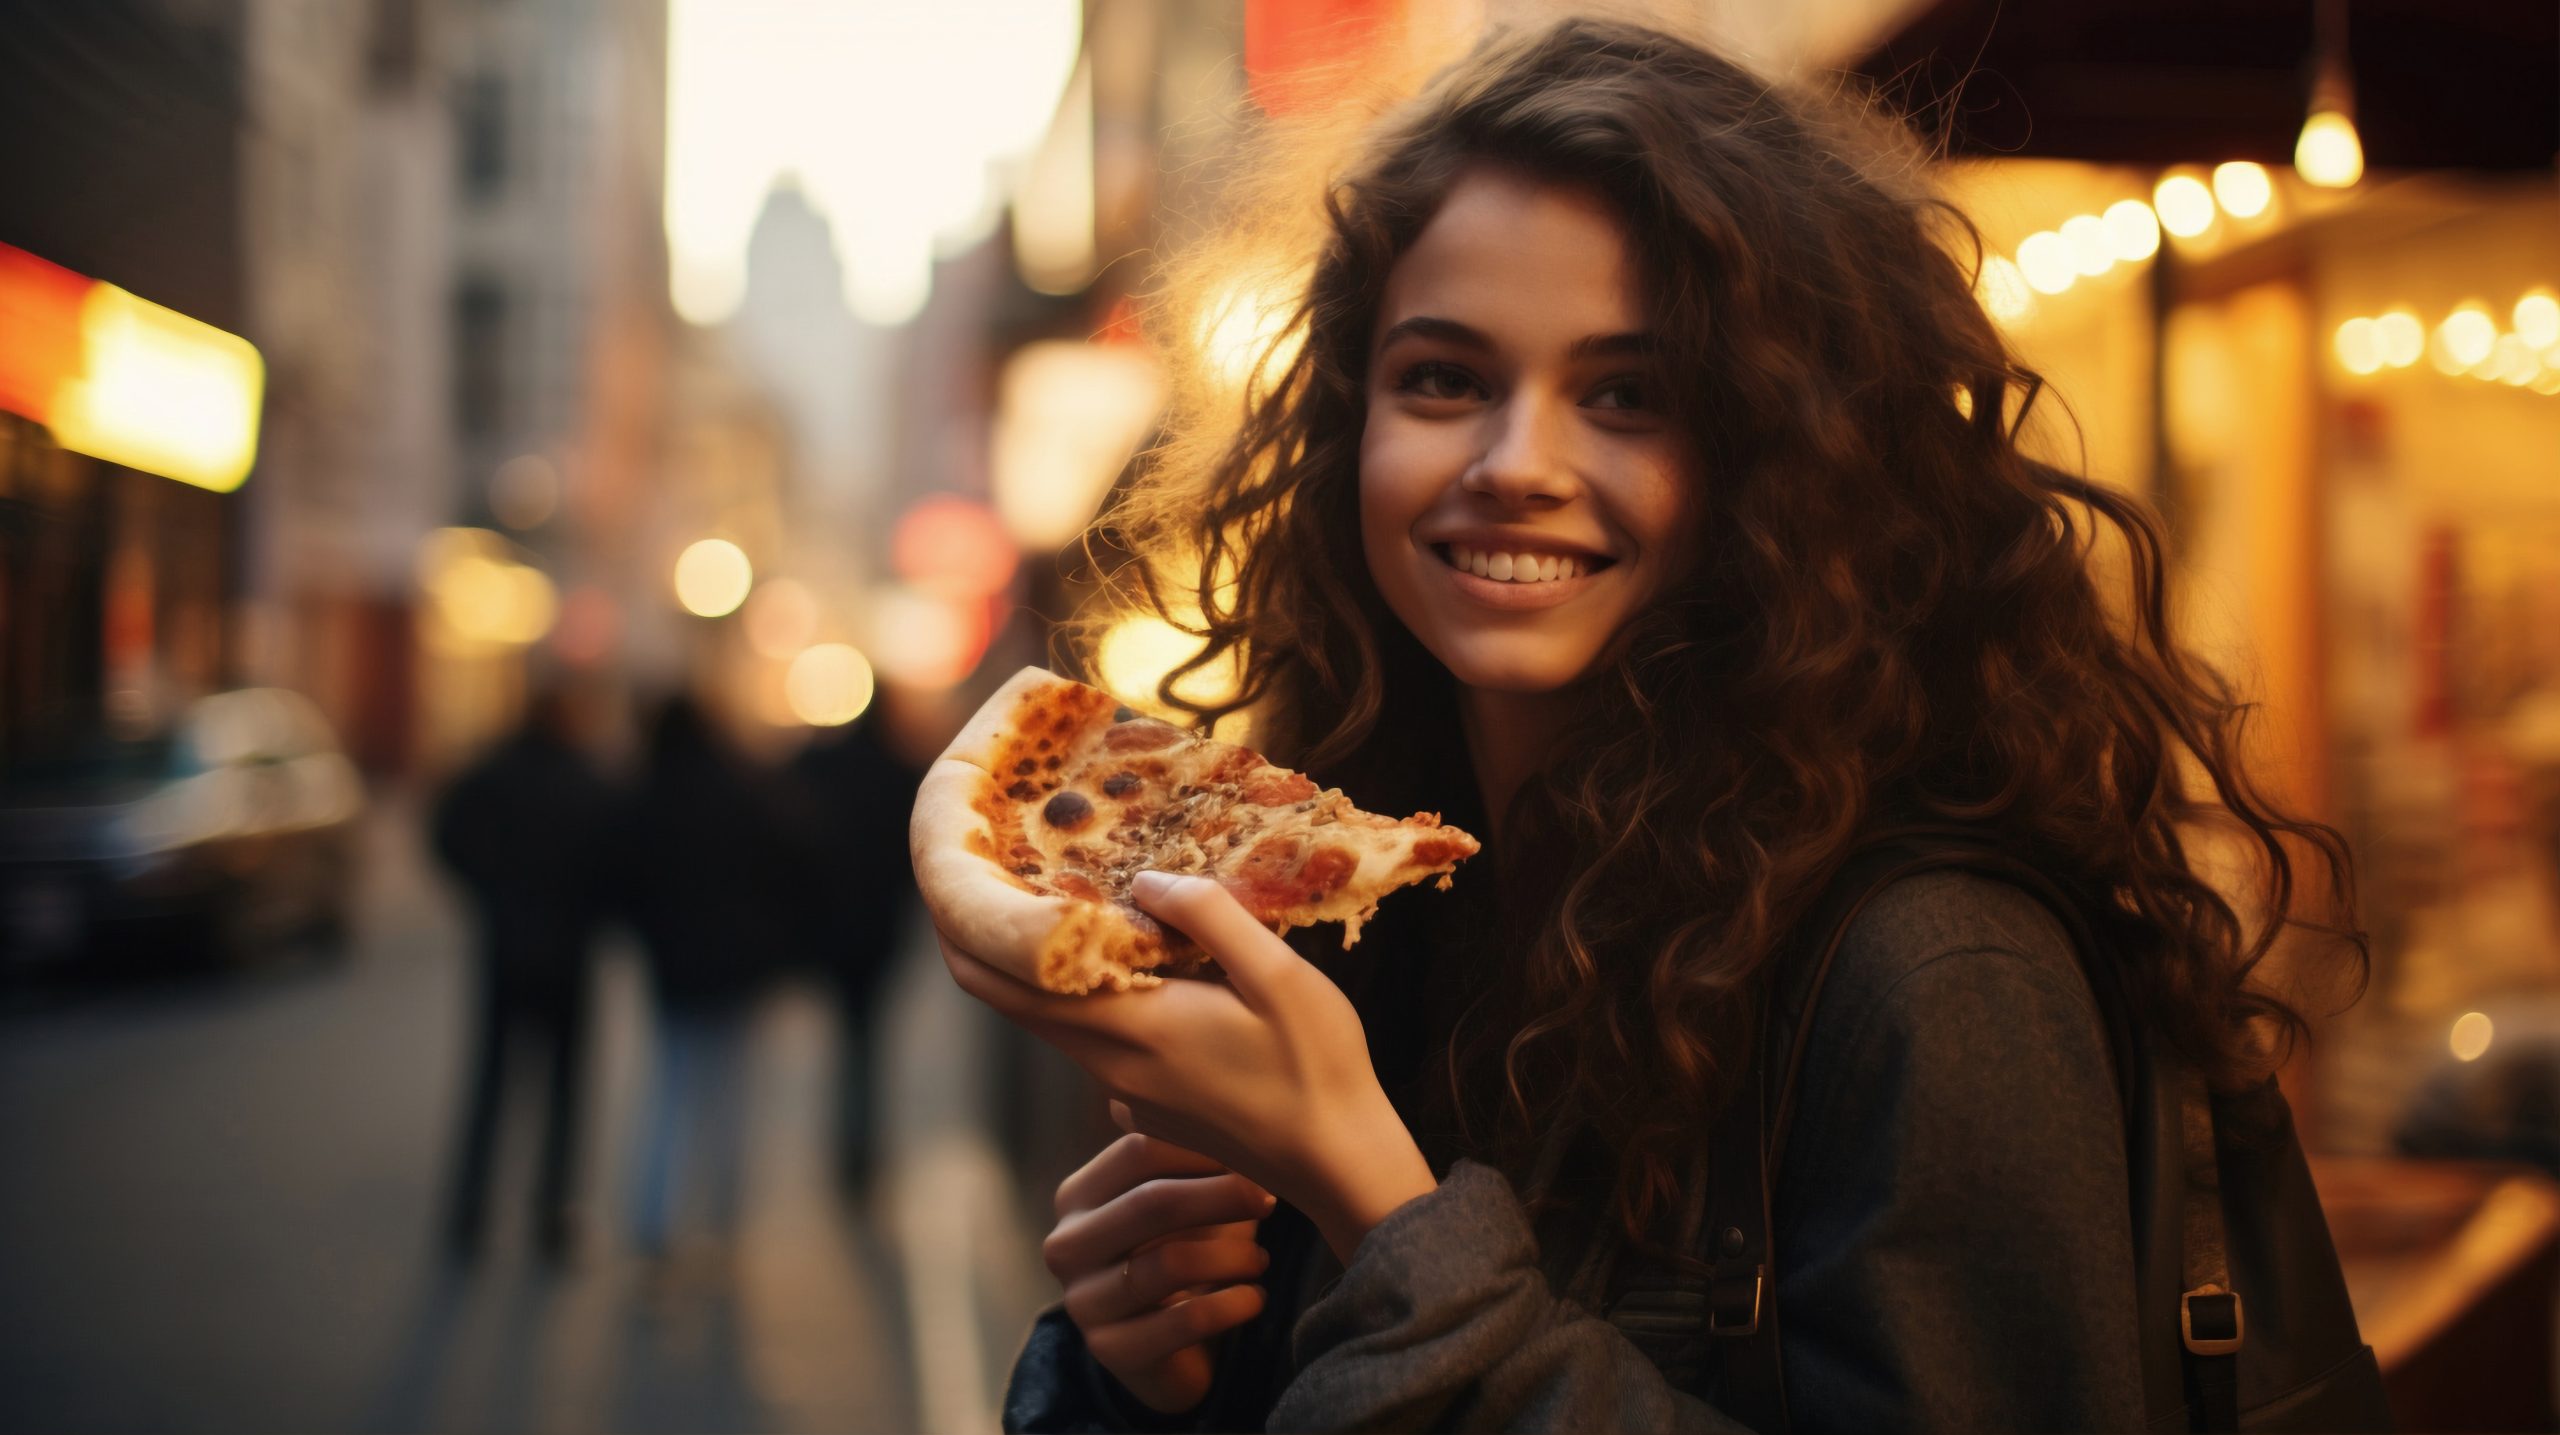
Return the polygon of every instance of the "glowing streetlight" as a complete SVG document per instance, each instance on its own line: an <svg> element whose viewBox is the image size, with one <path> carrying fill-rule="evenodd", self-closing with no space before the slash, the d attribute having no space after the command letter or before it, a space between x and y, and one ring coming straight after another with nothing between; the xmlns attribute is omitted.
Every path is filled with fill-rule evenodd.
<svg viewBox="0 0 2560 1435"><path fill-rule="evenodd" d="M2308 117L2298 137L2294 158L2295 168L2306 183L2325 188L2353 187L2360 179L2365 165L2359 135L2351 119L2339 110L2317 110Z"/></svg>
<svg viewBox="0 0 2560 1435"><path fill-rule="evenodd" d="M724 539L710 538L697 541L685 549L675 565L673 579L676 596L685 610L697 616L714 619L734 611L745 601L753 585L752 563L737 545Z"/></svg>

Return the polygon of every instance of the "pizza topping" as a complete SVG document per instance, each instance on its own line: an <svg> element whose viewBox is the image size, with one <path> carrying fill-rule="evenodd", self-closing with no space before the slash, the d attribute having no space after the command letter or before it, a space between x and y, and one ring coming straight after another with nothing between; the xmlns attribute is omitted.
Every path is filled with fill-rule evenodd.
<svg viewBox="0 0 2560 1435"><path fill-rule="evenodd" d="M1071 831L1082 826L1091 819L1094 809L1089 799L1074 791L1062 791L1050 799L1042 811L1043 819L1054 828Z"/></svg>
<svg viewBox="0 0 2560 1435"><path fill-rule="evenodd" d="M1126 704L1118 706L1115 710L1113 719L1115 723L1125 723L1139 717L1138 712Z"/></svg>
<svg viewBox="0 0 2560 1435"><path fill-rule="evenodd" d="M1102 786L1103 793L1112 797L1124 797L1137 790L1142 784L1142 779L1133 771L1123 770L1106 778Z"/></svg>

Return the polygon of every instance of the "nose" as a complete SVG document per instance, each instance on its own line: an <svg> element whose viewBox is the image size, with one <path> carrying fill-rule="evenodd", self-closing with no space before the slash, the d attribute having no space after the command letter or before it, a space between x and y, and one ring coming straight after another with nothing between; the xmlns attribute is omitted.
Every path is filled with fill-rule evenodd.
<svg viewBox="0 0 2560 1435"><path fill-rule="evenodd" d="M1486 495L1514 507L1554 506L1568 500L1579 489L1570 456L1570 419L1555 402L1523 390L1489 412L1484 420L1484 448L1459 480L1464 491Z"/></svg>

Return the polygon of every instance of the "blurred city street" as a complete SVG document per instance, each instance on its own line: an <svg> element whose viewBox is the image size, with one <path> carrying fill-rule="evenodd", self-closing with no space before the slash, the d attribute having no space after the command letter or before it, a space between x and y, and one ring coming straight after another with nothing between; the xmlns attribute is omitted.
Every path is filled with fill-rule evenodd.
<svg viewBox="0 0 2560 1435"><path fill-rule="evenodd" d="M465 936L448 893L424 868L410 811L385 803L366 827L367 874L353 951L216 984L93 991L0 1019L0 1246L0 1403L13 1427L76 1430L896 1430L984 1423L985 1402L1038 1291L1023 1276L1026 1247L955 1240L933 1211L999 1230L1011 1220L991 1161L918 1141L966 1093L941 1082L889 1120L890 1172L872 1201L837 1197L827 1145L835 1039L823 1003L788 991L759 1014L751 1047L744 1214L734 1252L679 1246L661 1267L641 1260L620 1232L646 1035L638 970L619 942L604 962L585 1186L589 1216L575 1257L557 1271L535 1259L517 1202L499 1201L492 1241L475 1264L450 1263L434 1238L465 1054ZM897 993L891 1067L938 1047L942 1066L982 1033L935 965ZM530 1141L508 1144L499 1190L530 1161ZM940 1349L921 1366L910 1333L936 1336ZM941 1286L917 1299L901 1272L932 1276Z"/></svg>

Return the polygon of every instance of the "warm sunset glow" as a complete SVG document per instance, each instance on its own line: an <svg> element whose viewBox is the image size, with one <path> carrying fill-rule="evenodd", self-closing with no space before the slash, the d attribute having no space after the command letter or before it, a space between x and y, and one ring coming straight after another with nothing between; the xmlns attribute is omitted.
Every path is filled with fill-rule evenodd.
<svg viewBox="0 0 2560 1435"><path fill-rule="evenodd" d="M714 324L733 312L744 290L747 240L766 195L783 176L793 176L831 225L844 263L845 301L863 319L887 325L912 318L929 296L933 260L990 233L1010 195L998 187L1047 134L1080 50L1082 8L1073 0L937 0L930 4L885 4L872 0L670 0L665 211L675 307L690 322Z"/></svg>

